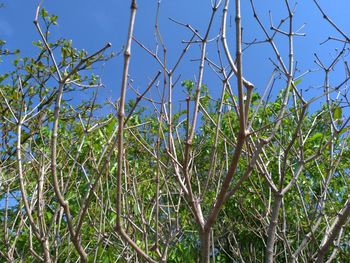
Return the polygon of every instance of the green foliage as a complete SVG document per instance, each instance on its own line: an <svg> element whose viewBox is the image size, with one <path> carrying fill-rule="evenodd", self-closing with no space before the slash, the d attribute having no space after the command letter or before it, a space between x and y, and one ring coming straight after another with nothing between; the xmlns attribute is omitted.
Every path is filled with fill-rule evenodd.
<svg viewBox="0 0 350 263"><path fill-rule="evenodd" d="M342 108L340 107L336 107L334 110L333 115L335 120L340 120L342 117Z"/></svg>
<svg viewBox="0 0 350 263"><path fill-rule="evenodd" d="M185 91L189 99L194 101L196 97L198 90L197 84L191 80L185 80L181 82L182 87L186 88L185 89ZM208 87L204 84L202 84L200 88L200 102L203 107L206 108L209 106L209 102L210 98L208 91Z"/></svg>
<svg viewBox="0 0 350 263"><path fill-rule="evenodd" d="M185 233L184 235L175 246L173 246L171 250L169 255L168 262L174 263L178 263L185 262L194 263L198 261L196 260L199 256L199 246L198 237L196 237L191 233Z"/></svg>

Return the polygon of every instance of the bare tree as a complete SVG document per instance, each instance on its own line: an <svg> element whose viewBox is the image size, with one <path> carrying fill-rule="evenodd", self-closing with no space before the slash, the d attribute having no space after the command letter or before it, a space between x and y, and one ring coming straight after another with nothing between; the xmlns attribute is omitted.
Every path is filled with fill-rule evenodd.
<svg viewBox="0 0 350 263"><path fill-rule="evenodd" d="M104 117L95 116L99 109L96 102L99 89L103 86L99 78L83 71L111 56L104 54L111 44L107 44L91 55L73 48L69 41L60 39L55 42L49 39L49 29L55 24L57 17L49 14L41 6L37 7L34 23L41 41L36 43L40 51L38 58L16 63L14 71L0 78L12 84L1 85L1 114L2 158L0 163L2 208L0 221L3 232L0 257L8 262L29 259L46 262L74 261L97 262L101 260L141 262L297 262L329 262L349 256L349 220L350 212L349 189L349 112L348 83L350 72L347 61L349 38L328 16L317 1L313 1L325 20L341 37L328 37L327 42L335 42L341 46L328 65L319 54L314 54L318 71L300 72L295 57L294 39L304 36L294 19L296 8L292 1L284 1L285 15L276 26L270 12L268 25L252 0L249 6L262 37L249 42L244 39L242 21L244 17L240 0L210 0L211 13L203 33L185 21L169 18L175 25L189 32L191 37L183 42L183 50L169 50L164 41L160 23L161 1L157 1L154 30L155 48L150 48L134 33L138 8L136 0L131 0L129 26L123 51L124 60L119 99L109 103L114 112ZM244 54L257 45L267 45L271 51L269 79L262 92L246 77ZM144 52L158 65L141 92L134 85L134 79L145 82L145 76L130 76L134 48ZM303 81L310 73L323 77L322 91L310 98L303 92ZM190 61L197 64L195 79L182 79L181 64L185 63L189 50L198 47L197 59ZM70 104L68 97L90 90L91 99L77 106ZM335 85L331 77L339 65L345 69L345 75ZM205 81L214 75L219 95L215 97ZM235 27L228 27L230 10L234 13ZM169 52L177 53L177 58L172 65L168 60ZM319 101L323 101L322 108L314 110L309 108ZM227 37L231 29L234 33L234 43ZM280 39L286 40L286 47L282 46ZM175 89L186 95L174 94ZM10 203L11 196L17 201Z"/></svg>

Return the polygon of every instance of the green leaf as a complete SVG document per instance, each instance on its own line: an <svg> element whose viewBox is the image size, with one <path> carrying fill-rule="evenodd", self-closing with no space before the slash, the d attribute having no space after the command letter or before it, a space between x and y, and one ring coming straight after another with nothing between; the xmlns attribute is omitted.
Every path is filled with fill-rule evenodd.
<svg viewBox="0 0 350 263"><path fill-rule="evenodd" d="M312 142L318 139L323 137L323 133L316 133L310 137L309 140L311 142Z"/></svg>
<svg viewBox="0 0 350 263"><path fill-rule="evenodd" d="M42 18L44 18L48 16L48 12L43 8L41 10L41 14Z"/></svg>
<svg viewBox="0 0 350 263"><path fill-rule="evenodd" d="M253 103L257 101L261 98L258 93L253 93L252 95L251 102Z"/></svg>
<svg viewBox="0 0 350 263"><path fill-rule="evenodd" d="M0 82L1 82L9 76L9 74L5 73L7 74L1 75L0 76Z"/></svg>
<svg viewBox="0 0 350 263"><path fill-rule="evenodd" d="M55 25L57 25L57 20L58 16L54 15L53 14L50 18L50 21Z"/></svg>
<svg viewBox="0 0 350 263"><path fill-rule="evenodd" d="M300 83L302 82L302 78L300 78L294 81L294 85L296 86Z"/></svg>
<svg viewBox="0 0 350 263"><path fill-rule="evenodd" d="M340 107L336 107L334 110L333 115L335 120L338 120L342 118L342 108Z"/></svg>

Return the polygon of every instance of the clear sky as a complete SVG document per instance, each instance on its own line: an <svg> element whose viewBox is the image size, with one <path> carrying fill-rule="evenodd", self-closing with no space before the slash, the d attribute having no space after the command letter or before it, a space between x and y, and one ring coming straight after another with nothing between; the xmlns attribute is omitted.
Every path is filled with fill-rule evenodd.
<svg viewBox="0 0 350 263"><path fill-rule="evenodd" d="M58 15L58 25L52 31L52 38L62 37L73 40L73 45L77 48L84 48L91 53L110 41L113 45L112 49L116 52L120 50L125 42L128 23L130 0L62 0L58 1L44 0L43 5L50 13ZM295 29L305 25L301 32L306 32L306 37L296 37L295 42L295 58L298 63L298 67L302 73L308 69L317 69L313 54L317 52L326 64L336 55L334 49L342 46L338 43L330 42L320 45L329 35L340 36L322 17L312 0L300 0L297 6L295 18ZM168 65L172 65L180 54L184 46L181 40L188 40L191 34L188 30L175 24L168 19L170 17L190 24L202 33L206 28L211 11L210 0L161 0L160 29L168 51ZM32 22L34 18L36 7L39 1L11 0L2 0L6 7L0 9L0 39L7 40L7 48L12 49L20 48L22 56L32 56L37 52L31 43L39 38ZM244 75L255 84L258 90L262 90L270 77L272 65L267 58L275 58L268 44L254 46L246 50L244 54ZM153 35L157 0L139 0L136 22L135 36L149 48L154 50L155 44ZM157 69L155 61L133 42L132 59L130 74L134 81L134 85L142 90L150 77L155 75ZM107 98L114 100L119 97L122 65L122 55L100 67L96 68L96 73L101 75L106 87L100 94L99 101L103 101ZM349 13L350 7L350 0L319 0L321 5L328 14L345 32L350 33ZM269 28L269 20L268 11L271 10L274 23L278 24L281 18L288 16L283 0L256 0L256 8L265 25ZM252 41L255 37L259 40L265 39L253 16L248 0L243 0L242 5L242 13L244 32L244 41ZM193 46L179 69L182 79L193 79L198 71L198 61L191 61L199 58L200 52L198 46ZM311 88L308 97L320 93L320 89L315 87L322 85L322 75L318 72L309 75L303 79L302 85L304 90ZM209 69L205 72L204 81L212 91L213 96L218 95L216 87L219 81ZM232 27L228 29L228 39L234 55L234 7L229 10L232 17ZM277 43L283 58L287 60L287 42L285 37L280 37ZM218 33L222 12L221 8L216 17L211 37L215 37ZM344 75L344 70L340 70L331 76L335 86ZM215 43L208 49L208 56L217 62ZM0 72L6 71L9 66L3 63L0 66ZM235 1L231 1L232 7Z"/></svg>

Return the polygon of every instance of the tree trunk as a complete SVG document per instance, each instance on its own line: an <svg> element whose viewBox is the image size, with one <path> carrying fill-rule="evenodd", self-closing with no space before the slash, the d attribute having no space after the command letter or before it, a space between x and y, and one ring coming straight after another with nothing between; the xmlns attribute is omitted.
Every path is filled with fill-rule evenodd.
<svg viewBox="0 0 350 263"><path fill-rule="evenodd" d="M274 246L275 242L276 232L278 221L279 212L281 205L283 196L278 193L275 196L275 200L273 208L272 215L269 226L268 232L268 236L266 248L266 256L265 263L272 263L274 258Z"/></svg>
<svg viewBox="0 0 350 263"><path fill-rule="evenodd" d="M206 231L201 231L200 237L201 243L201 262L204 263L209 263L210 261L210 230Z"/></svg>

